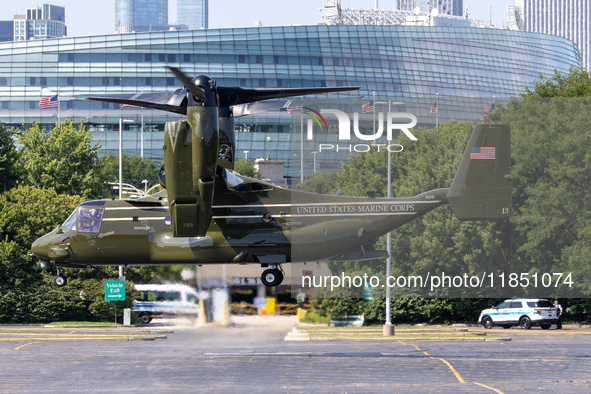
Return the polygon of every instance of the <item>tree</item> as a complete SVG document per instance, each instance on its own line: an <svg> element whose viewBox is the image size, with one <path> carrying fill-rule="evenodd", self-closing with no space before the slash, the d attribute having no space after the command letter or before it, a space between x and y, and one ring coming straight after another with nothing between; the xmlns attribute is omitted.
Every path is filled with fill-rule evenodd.
<svg viewBox="0 0 591 394"><path fill-rule="evenodd" d="M552 77L548 78L541 76L534 86L533 91L526 87L526 92L521 96L528 97L591 97L591 77L587 70L571 67L568 73L563 73L556 70Z"/></svg>
<svg viewBox="0 0 591 394"><path fill-rule="evenodd" d="M245 159L247 158L243 158L236 161L234 167L234 171L241 175L252 178L260 179L261 175L254 167L250 160Z"/></svg>
<svg viewBox="0 0 591 394"><path fill-rule="evenodd" d="M557 272L572 273L575 289L571 296L591 294L591 270L588 263L588 256L591 251L591 204L589 197L591 190L591 153L588 148L591 144L591 136L588 132L591 126L591 99L584 97L573 98L559 97L554 98L538 97L535 89L530 96L517 98L510 102L501 119L512 126L513 167L514 207L516 215L511 219L515 225L522 242L518 245L524 267L537 270L540 274ZM561 90L585 93L577 88L561 85ZM541 94L546 94L548 85L542 85ZM581 81L575 79L575 86Z"/></svg>
<svg viewBox="0 0 591 394"><path fill-rule="evenodd" d="M92 143L92 138L89 130L82 122L77 130L70 118L50 130L41 129L36 123L17 136L19 143L23 146L20 158L20 163L24 173L23 180L25 184L39 188L48 188L53 187L58 194L79 195L85 197L95 197L103 195L107 191L96 167L100 145Z"/></svg>
<svg viewBox="0 0 591 394"><path fill-rule="evenodd" d="M40 189L30 186L20 186L0 194L0 239L8 239L15 242L24 250L29 250L34 241L60 225L73 211L79 203L83 201L82 197L76 195L72 196L57 193L53 188L45 189Z"/></svg>
<svg viewBox="0 0 591 394"><path fill-rule="evenodd" d="M123 152L122 161L122 169L123 175L122 182L132 185L141 190L145 190L145 185L141 182L147 179L149 188L158 183L158 175L159 169L156 163L149 159L136 155L130 155ZM98 166L101 170L102 178L109 182L119 182L119 157L110 153L99 160ZM118 194L118 191L112 190L110 195L114 196Z"/></svg>
<svg viewBox="0 0 591 394"><path fill-rule="evenodd" d="M0 124L0 178L2 181L0 184L0 193L13 187L14 187L19 177L18 169L16 164L18 156L18 153L14 145L13 132L6 130L4 124Z"/></svg>
<svg viewBox="0 0 591 394"><path fill-rule="evenodd" d="M303 183L298 183L294 188L294 190L316 193L316 188L318 184L322 184L322 194L334 194L338 189L337 185L338 177L338 171L334 171L326 172L318 172L305 179Z"/></svg>

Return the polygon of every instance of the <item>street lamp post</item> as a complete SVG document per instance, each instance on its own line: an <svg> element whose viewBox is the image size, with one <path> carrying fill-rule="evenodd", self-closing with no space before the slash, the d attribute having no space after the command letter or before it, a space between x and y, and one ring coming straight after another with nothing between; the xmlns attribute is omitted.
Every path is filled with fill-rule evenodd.
<svg viewBox="0 0 591 394"><path fill-rule="evenodd" d="M269 135L267 138L267 152L268 150L267 160L270 160L270 142L271 138Z"/></svg>
<svg viewBox="0 0 591 394"><path fill-rule="evenodd" d="M245 160L247 160L248 162L247 154L250 152L247 150L245 150L243 151Z"/></svg>
<svg viewBox="0 0 591 394"><path fill-rule="evenodd" d="M394 333L393 327L391 321L391 288L386 285L386 321L383 330L384 335L393 335ZM386 269L386 282L391 274L391 262L392 264L391 255L392 251L391 242L391 232L387 232L387 253L388 255ZM388 160L387 183L387 197L391 198L391 152L388 148ZM405 104L401 102L393 102L389 100L386 102L374 102L374 117L375 115L375 104L388 104L388 112L391 113L391 104Z"/></svg>
<svg viewBox="0 0 591 394"><path fill-rule="evenodd" d="M142 183L146 184L145 185L145 192L147 195L147 186L149 182L149 181L144 179L143 181L142 179Z"/></svg>
<svg viewBox="0 0 591 394"><path fill-rule="evenodd" d="M133 120L131 120L120 118L119 123L119 199L122 199L122 128L124 122L127 123L133 123Z"/></svg>
<svg viewBox="0 0 591 394"><path fill-rule="evenodd" d="M320 152L318 151L314 151L313 153L312 151L313 157L313 173L316 173L316 154Z"/></svg>

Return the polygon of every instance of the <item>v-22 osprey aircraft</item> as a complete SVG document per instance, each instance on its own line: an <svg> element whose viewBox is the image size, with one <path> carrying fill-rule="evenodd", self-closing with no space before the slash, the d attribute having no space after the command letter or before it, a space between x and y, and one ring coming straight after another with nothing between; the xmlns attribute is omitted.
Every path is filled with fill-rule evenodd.
<svg viewBox="0 0 591 394"><path fill-rule="evenodd" d="M359 260L388 257L385 251L374 251L373 246L379 237L441 206L450 205L459 220L493 220L509 217L511 213L510 134L507 125L479 124L475 126L450 187L432 190L408 198L348 197L294 191L242 176L233 171L235 155L234 117L269 109L277 105L263 100L302 95L354 90L359 87L298 88L284 89L244 89L236 87L218 87L213 79L203 75L191 79L176 68L168 68L185 87L169 93L147 93L89 96L88 99L153 108L186 115L186 119L166 123L164 139L164 164L158 177L165 190L140 199L86 201L80 204L63 224L33 243L32 253L41 263L42 269L48 269L50 261L55 263L58 272L53 282L59 287L67 283L59 268L92 268L98 266L192 264L258 264L265 269L260 277L265 286L278 286L283 280L282 264L326 260Z"/></svg>

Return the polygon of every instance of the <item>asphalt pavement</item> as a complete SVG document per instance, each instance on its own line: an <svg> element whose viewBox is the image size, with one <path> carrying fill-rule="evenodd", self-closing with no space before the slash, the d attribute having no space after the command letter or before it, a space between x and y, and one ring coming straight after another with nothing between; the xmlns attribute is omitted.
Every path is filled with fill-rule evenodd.
<svg viewBox="0 0 591 394"><path fill-rule="evenodd" d="M571 327L561 331L534 329L498 330L512 338L509 342L403 341L328 341L287 342L283 339L296 323L294 318L263 317L234 317L234 327L215 326L197 327L194 320L155 320L151 327L172 330L164 339L149 341L36 341L28 338L22 341L0 342L0 393L59 393L74 392L97 393L191 393L195 392L288 393L328 392L333 393L513 393L536 391L563 393L591 393L591 330Z"/></svg>

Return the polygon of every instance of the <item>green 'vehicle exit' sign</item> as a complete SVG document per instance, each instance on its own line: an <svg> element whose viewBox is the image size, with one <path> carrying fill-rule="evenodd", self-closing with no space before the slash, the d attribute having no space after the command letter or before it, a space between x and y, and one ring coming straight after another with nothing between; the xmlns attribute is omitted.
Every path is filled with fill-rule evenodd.
<svg viewBox="0 0 591 394"><path fill-rule="evenodd" d="M105 301L125 301L125 282L121 280L111 280L104 282L105 292Z"/></svg>

